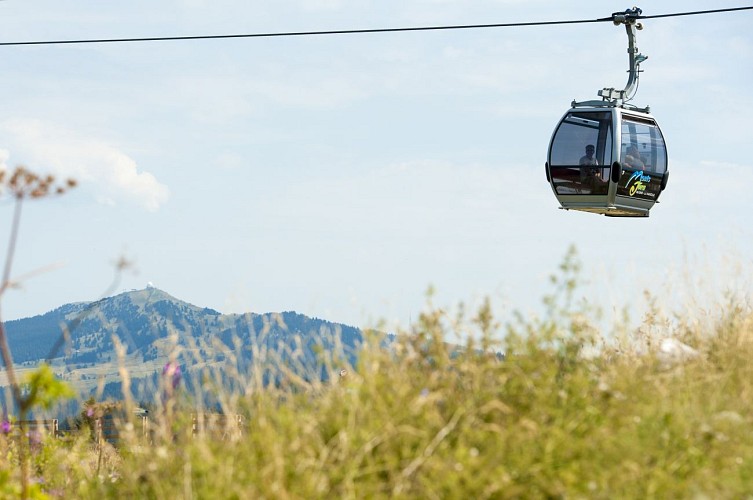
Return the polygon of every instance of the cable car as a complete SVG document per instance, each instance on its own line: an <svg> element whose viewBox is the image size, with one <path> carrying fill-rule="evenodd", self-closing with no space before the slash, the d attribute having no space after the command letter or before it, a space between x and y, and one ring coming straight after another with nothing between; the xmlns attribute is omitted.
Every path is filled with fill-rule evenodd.
<svg viewBox="0 0 753 500"><path fill-rule="evenodd" d="M625 24L628 35L628 51L630 58L629 78L625 90L606 88L597 93L603 100L579 102L573 101L555 129L550 142L546 166L546 177L562 209L577 210L617 217L647 217L667 184L669 174L666 144L660 129L648 107L640 108L629 103L637 89L641 63L646 59L635 46L635 31L643 28L637 21L641 9L634 8L622 13L613 13L612 19L616 25Z"/></svg>

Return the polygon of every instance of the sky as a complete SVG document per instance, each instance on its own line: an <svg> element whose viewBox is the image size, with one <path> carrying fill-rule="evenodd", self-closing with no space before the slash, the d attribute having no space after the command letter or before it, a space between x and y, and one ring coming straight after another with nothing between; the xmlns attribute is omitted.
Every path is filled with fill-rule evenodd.
<svg viewBox="0 0 753 500"><path fill-rule="evenodd" d="M112 293L153 285L186 302L227 313L292 311L349 325L407 324L427 307L427 289L434 288L433 303L441 307L472 306L488 297L502 313L536 311L569 247L574 246L583 265L582 297L609 310L637 307L647 289L662 305L683 296L734 288L749 297L753 244L752 92L753 11L644 20L636 45L648 57L634 103L650 106L668 143L670 182L648 219L618 219L561 210L545 178L544 163L552 131L573 100L595 99L599 88L625 86L628 66L626 30L610 23L325 36L0 47L0 165L9 170L17 165L79 181L79 187L62 197L25 203L12 273L17 277L43 268L1 297L4 320L39 315L68 302L97 300L112 282L115 262L123 256L133 263ZM598 19L633 5L595 0L560 2L537 0L349 0L277 0L273 2L217 0L102 1L7 0L0 2L1 42L257 33ZM641 7L649 15L746 6L741 1L665 1ZM7 243L13 205L7 200L0 202L0 249Z"/></svg>

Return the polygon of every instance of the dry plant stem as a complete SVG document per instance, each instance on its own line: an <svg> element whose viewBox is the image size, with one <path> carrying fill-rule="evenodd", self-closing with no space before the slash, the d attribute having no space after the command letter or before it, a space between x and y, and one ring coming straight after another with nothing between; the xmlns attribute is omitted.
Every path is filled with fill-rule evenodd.
<svg viewBox="0 0 753 500"><path fill-rule="evenodd" d="M26 409L17 380L15 373L12 355L8 342L4 324L0 313L0 350L15 403L19 407L21 425L20 429L19 452L19 458L21 466L21 479L22 485L21 497L25 499L29 497L30 466L27 450L28 443L25 434L25 419ZM0 298L10 286L10 276L18 235L23 197L17 196L14 206L14 212L2 280L0 284Z"/></svg>
<svg viewBox="0 0 753 500"><path fill-rule="evenodd" d="M96 475L98 476L100 475L103 456L103 439L101 430L97 430L97 458Z"/></svg>
<svg viewBox="0 0 753 500"><path fill-rule="evenodd" d="M4 295L5 291L12 286L11 273L18 238L23 200L27 196L34 198L40 198L52 193L54 177L50 176L43 178L31 173L23 167L18 167L9 180L7 184L15 199L11 227L2 279L0 283L0 299ZM25 423L27 414L33 404L33 396L23 397L15 372L12 354L9 345L5 328L0 313L0 350L14 402L18 408L20 424L20 431L18 452L21 472L21 498L29 498L30 490L30 470L29 443L26 434L26 427ZM55 194L61 194L66 191L66 187L56 187ZM67 189L74 187L76 181L68 180Z"/></svg>
<svg viewBox="0 0 753 500"><path fill-rule="evenodd" d="M18 404L21 397L20 390L17 383L14 370L12 357L7 340L6 332L4 327L4 323L0 313L0 353L2 356L3 362L5 366L9 384L12 392L14 401Z"/></svg>
<svg viewBox="0 0 753 500"><path fill-rule="evenodd" d="M21 213L22 202L22 198L17 197L14 206L14 212L12 222L4 271L2 281L0 284L0 298L10 285L10 276L14 254L18 236L18 231ZM20 389L16 379L12 356L9 345L1 314L0 317L0 351L6 370L9 384L11 388L15 402L20 407L22 402Z"/></svg>
<svg viewBox="0 0 753 500"><path fill-rule="evenodd" d="M126 408L127 422L132 423L134 405L131 390L130 375L126 366L126 359L127 349L116 335L112 335L112 340L115 347L118 363L118 369L122 384L122 390Z"/></svg>
<svg viewBox="0 0 753 500"><path fill-rule="evenodd" d="M11 232L8 245L8 249L6 255L6 260L3 275L2 285L0 287L0 294L2 294L8 287L10 283L10 275L18 234L18 229L20 224L20 220L22 204L22 197L16 197L16 201L14 205L14 211L11 228Z"/></svg>

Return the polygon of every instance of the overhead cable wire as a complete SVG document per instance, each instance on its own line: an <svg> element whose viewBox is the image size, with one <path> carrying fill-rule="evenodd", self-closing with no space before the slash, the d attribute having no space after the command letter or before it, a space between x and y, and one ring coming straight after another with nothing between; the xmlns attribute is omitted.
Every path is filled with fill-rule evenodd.
<svg viewBox="0 0 753 500"><path fill-rule="evenodd" d="M106 43L203 40L216 39L261 38L359 34L431 31L473 29L525 27L611 22L613 17L597 19L502 23L408 27L311 31L234 34L173 36L85 39L22 41L0 42L0 46L24 46L47 45L83 44ZM635 16L636 19L649 19L696 15L729 12L747 10L753 10L753 6L742 7L644 16Z"/></svg>
<svg viewBox="0 0 753 500"><path fill-rule="evenodd" d="M716 13L722 13L747 10L752 10L753 6L747 6L745 7L729 8L698 11L680 13L668 14L652 15L642 16L638 16L638 18L643 19L653 19L684 16L699 15L711 14Z"/></svg>
<svg viewBox="0 0 753 500"><path fill-rule="evenodd" d="M177 36L130 38L59 40L8 42L0 42L0 46L39 45L72 44L102 43L163 41L221 39L244 38L261 38L354 34L383 33L450 30L513 27L593 23L602 22L606 20L593 20L553 21L518 23L504 23L461 25L386 28L333 30L317 31L285 32L238 34L212 35Z"/></svg>

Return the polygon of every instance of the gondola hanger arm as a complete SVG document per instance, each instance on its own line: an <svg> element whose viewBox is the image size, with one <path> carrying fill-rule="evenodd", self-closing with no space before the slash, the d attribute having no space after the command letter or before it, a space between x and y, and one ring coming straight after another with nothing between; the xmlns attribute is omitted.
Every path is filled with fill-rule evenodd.
<svg viewBox="0 0 753 500"><path fill-rule="evenodd" d="M640 68L640 64L648 58L646 55L640 54L636 42L636 33L644 27L638 20L643 12L639 7L634 7L623 12L617 12L612 14L612 21L617 26L624 23L628 38L629 74L627 84L623 90L619 90L612 88L605 88L599 91L597 94L605 100L613 102L621 101L623 103L631 100L634 96L638 86Z"/></svg>

